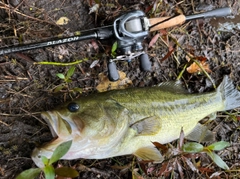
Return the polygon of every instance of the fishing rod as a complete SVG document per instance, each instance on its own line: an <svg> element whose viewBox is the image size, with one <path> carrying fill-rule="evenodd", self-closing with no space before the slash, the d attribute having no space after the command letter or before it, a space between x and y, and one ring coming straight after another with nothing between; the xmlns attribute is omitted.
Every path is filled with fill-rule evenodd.
<svg viewBox="0 0 240 179"><path fill-rule="evenodd" d="M144 52L142 43L144 39L148 36L149 32L156 31L162 29L167 28L181 24L187 21L202 18L222 17L227 16L231 14L231 9L227 7L217 9L197 14L189 15L190 16L180 15L172 17L161 17L148 19L143 11L137 10L127 13L119 17L114 21L113 25L108 26L100 27L96 29L91 29L87 31L83 31L78 35L62 38L58 38L41 42L34 43L0 48L0 55L35 49L40 48L58 45L91 39L96 39L101 40L112 39L117 42L117 51L118 56L114 59L110 59L108 63L108 76L111 81L117 81L119 77L115 61L119 61L121 60L130 62L133 58L140 57L140 66L141 70L146 71L151 71L151 64L148 55Z"/></svg>

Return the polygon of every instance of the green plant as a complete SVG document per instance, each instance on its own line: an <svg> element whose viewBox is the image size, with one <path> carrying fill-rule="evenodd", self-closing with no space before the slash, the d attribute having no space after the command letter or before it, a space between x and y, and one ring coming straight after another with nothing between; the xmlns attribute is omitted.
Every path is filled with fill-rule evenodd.
<svg viewBox="0 0 240 179"><path fill-rule="evenodd" d="M111 55L114 59L116 57L117 43L118 42L114 42L111 49Z"/></svg>
<svg viewBox="0 0 240 179"><path fill-rule="evenodd" d="M42 162L44 163L45 167L43 168L32 168L24 171L18 175L16 179L24 179L28 178L29 179L33 179L39 175L41 171L43 171L46 179L54 179L56 174L59 176L74 178L78 176L78 172L74 169L69 167L62 167L54 169L53 165L52 164L59 160L62 157L67 153L71 146L72 142L73 141L68 141L61 144L57 147L53 153L53 154L50 159L46 158L45 156L41 156Z"/></svg>
<svg viewBox="0 0 240 179"><path fill-rule="evenodd" d="M76 87L71 90L69 88L69 83L73 82L72 81L71 78L75 71L75 67L73 66L71 66L68 70L65 75L62 73L60 73L56 74L57 77L63 80L63 83L62 83L54 88L53 91L55 93L60 91L64 89L67 89L68 91L77 92L81 93L82 91L82 89L77 87Z"/></svg>
<svg viewBox="0 0 240 179"><path fill-rule="evenodd" d="M182 151L189 153L194 153L205 152L219 167L225 170L229 170L229 167L227 165L214 151L218 151L222 150L227 147L230 146L230 143L223 141L219 141L221 142L216 142L212 144L205 147L203 145L196 142L189 142L183 145Z"/></svg>

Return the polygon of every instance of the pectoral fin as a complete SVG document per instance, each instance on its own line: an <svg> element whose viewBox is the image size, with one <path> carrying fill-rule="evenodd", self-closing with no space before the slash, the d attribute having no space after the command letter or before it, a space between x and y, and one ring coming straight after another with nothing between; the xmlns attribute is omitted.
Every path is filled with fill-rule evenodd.
<svg viewBox="0 0 240 179"><path fill-rule="evenodd" d="M156 116L150 116L152 117L148 117L136 122L130 126L132 129L136 130L139 135L153 135L157 133L158 133L158 132L161 128L161 123L160 119Z"/></svg>
<svg viewBox="0 0 240 179"><path fill-rule="evenodd" d="M215 136L214 135L207 127L202 125L198 123L191 133L189 134L185 137L186 139L198 142L211 142L215 140Z"/></svg>
<svg viewBox="0 0 240 179"><path fill-rule="evenodd" d="M152 146L148 146L150 147L145 147L138 149L135 153L134 151L134 155L144 160L151 160L159 162L162 162L164 158L161 154L159 150L156 148Z"/></svg>

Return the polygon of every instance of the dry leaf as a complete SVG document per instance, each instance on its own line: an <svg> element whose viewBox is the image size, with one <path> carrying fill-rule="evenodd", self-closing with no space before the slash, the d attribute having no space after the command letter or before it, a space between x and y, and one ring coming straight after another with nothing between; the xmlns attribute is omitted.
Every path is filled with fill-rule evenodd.
<svg viewBox="0 0 240 179"><path fill-rule="evenodd" d="M184 143L184 139L185 135L182 127L180 134L179 141L179 149L182 149Z"/></svg>
<svg viewBox="0 0 240 179"><path fill-rule="evenodd" d="M168 60L168 58L174 51L173 47L171 46L170 45L168 53L159 61L161 62L165 61L167 58Z"/></svg>
<svg viewBox="0 0 240 179"><path fill-rule="evenodd" d="M151 40L148 46L148 47L152 47L157 41L160 35L158 32Z"/></svg>
<svg viewBox="0 0 240 179"><path fill-rule="evenodd" d="M192 74L193 73L202 72L201 68L194 62L194 63L190 65L187 69L188 72ZM206 62L202 63L202 61L200 64L204 70L210 73L211 71L209 68L209 64Z"/></svg>
<svg viewBox="0 0 240 179"><path fill-rule="evenodd" d="M89 9L89 14L93 13L94 12L98 11L99 7L100 7L99 4L96 4L90 8Z"/></svg>
<svg viewBox="0 0 240 179"><path fill-rule="evenodd" d="M71 20L66 17L60 17L62 18L58 18L60 19L56 21L56 24L59 25L65 25L69 23L67 22Z"/></svg>
<svg viewBox="0 0 240 179"><path fill-rule="evenodd" d="M91 44L94 49L94 50L98 50L99 48L99 47L96 41L94 39L93 41L92 39Z"/></svg>
<svg viewBox="0 0 240 179"><path fill-rule="evenodd" d="M176 160L178 171L180 175L180 178L183 179L184 179L184 176L183 169L179 162L177 161L179 160Z"/></svg>
<svg viewBox="0 0 240 179"><path fill-rule="evenodd" d="M166 153L167 153L168 149L165 145L161 144L158 142L152 142L156 148L161 150L163 154Z"/></svg>
<svg viewBox="0 0 240 179"><path fill-rule="evenodd" d="M199 170L195 167L197 166L194 166L194 165L190 160L189 158L183 157L182 158L192 171L195 172Z"/></svg>
<svg viewBox="0 0 240 179"><path fill-rule="evenodd" d="M132 81L126 77L126 74L124 72L118 71L119 75L119 80L115 82L109 81L108 76L102 73L99 74L100 84L95 88L100 92L102 92L110 90L119 89L123 89L127 88L132 85Z"/></svg>
<svg viewBox="0 0 240 179"><path fill-rule="evenodd" d="M91 63L90 68L92 68L98 65L99 61L100 60L95 60Z"/></svg>
<svg viewBox="0 0 240 179"><path fill-rule="evenodd" d="M199 61L199 63L204 70L209 73L211 73L211 71L209 67L209 65L206 60L208 60L204 57L194 57L195 59ZM195 73L202 72L201 68L194 62L187 68L188 73L192 73L190 74ZM190 58L188 57L185 58L189 61L190 61Z"/></svg>

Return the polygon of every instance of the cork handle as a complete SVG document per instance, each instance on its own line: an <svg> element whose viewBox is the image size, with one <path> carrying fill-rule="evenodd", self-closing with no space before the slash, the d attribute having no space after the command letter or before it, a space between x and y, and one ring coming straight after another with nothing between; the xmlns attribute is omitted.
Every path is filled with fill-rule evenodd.
<svg viewBox="0 0 240 179"><path fill-rule="evenodd" d="M183 15L179 15L179 16L174 17L167 21L159 24L160 25L154 26L154 27L149 30L151 31L156 31L162 29L167 28L181 24L185 22L186 18L187 17ZM166 19L170 17L160 17L158 18L153 18L149 19L150 25L153 25Z"/></svg>

